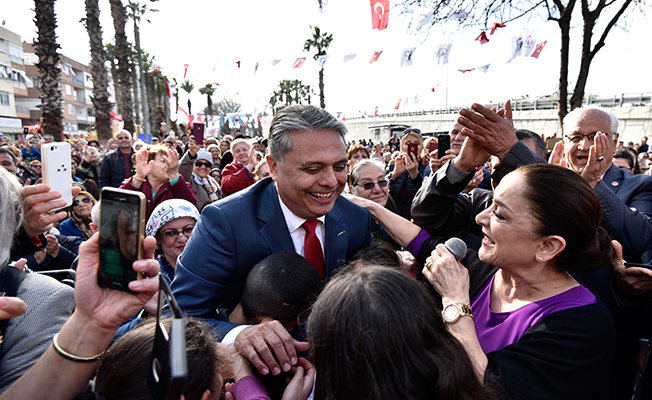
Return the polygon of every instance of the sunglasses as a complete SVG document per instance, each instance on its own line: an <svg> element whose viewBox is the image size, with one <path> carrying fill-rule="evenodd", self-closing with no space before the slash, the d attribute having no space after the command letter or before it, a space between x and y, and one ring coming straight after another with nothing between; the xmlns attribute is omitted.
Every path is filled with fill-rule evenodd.
<svg viewBox="0 0 652 400"><path fill-rule="evenodd" d="M73 206L76 206L80 204L80 201L87 204L92 202L92 199L88 197L86 197L80 200L74 200L72 203Z"/></svg>
<svg viewBox="0 0 652 400"><path fill-rule="evenodd" d="M403 135L408 135L406 134L414 133L421 134L421 131L418 129L414 128L408 128L403 131Z"/></svg>
<svg viewBox="0 0 652 400"><path fill-rule="evenodd" d="M208 168L212 167L212 163L211 163L207 161L196 161L195 164L196 167L204 167Z"/></svg>
<svg viewBox="0 0 652 400"><path fill-rule="evenodd" d="M34 164L33 166L32 164L32 168L42 168L42 166L38 164Z"/></svg>
<svg viewBox="0 0 652 400"><path fill-rule="evenodd" d="M388 181L386 180L381 180L377 182L367 182L361 185L360 184L356 184L353 186L361 186L366 190L372 190L377 183L380 189L388 186Z"/></svg>

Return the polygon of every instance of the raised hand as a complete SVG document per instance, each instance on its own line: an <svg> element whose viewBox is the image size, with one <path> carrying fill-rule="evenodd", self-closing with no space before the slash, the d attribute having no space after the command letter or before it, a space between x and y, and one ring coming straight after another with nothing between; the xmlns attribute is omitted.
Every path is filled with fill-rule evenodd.
<svg viewBox="0 0 652 400"><path fill-rule="evenodd" d="M518 141L514 129L512 118L511 102L508 100L502 109L496 112L482 105L476 103L472 105L472 110L462 109L458 118L458 122L465 127L462 131L466 136L474 140L488 152L492 155L498 156L501 160L508 154L511 149Z"/></svg>
<svg viewBox="0 0 652 400"><path fill-rule="evenodd" d="M179 175L178 171L179 161L179 155L176 150L172 149L167 150L165 159L166 163L166 170L169 180L175 180Z"/></svg>
<svg viewBox="0 0 652 400"><path fill-rule="evenodd" d="M145 179L149 174L151 170L153 161L148 161L149 152L144 146L141 150L136 153L135 161L136 163L136 172L135 176L140 179Z"/></svg>

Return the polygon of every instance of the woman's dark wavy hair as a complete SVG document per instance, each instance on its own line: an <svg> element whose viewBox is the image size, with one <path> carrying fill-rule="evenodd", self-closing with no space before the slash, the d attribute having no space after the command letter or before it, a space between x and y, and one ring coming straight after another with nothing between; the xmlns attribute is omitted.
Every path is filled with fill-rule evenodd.
<svg viewBox="0 0 652 400"><path fill-rule="evenodd" d="M414 399L492 399L493 394L483 387L475 374L469 357L462 346L446 329L432 298L419 283L400 272L386 267L366 266L362 268L354 268L333 278L324 290L315 304L307 326L312 360L318 372L315 391L315 400Z"/></svg>
<svg viewBox="0 0 652 400"><path fill-rule="evenodd" d="M551 164L532 164L520 167L516 171L522 175L525 181L524 192L529 204L529 208L539 225L535 230L540 236L558 235L566 239L566 247L556 258L556 266L561 270L581 272L594 270L602 267L610 261L613 250L609 235L600 225L602 214L600 200L593 190L581 176L571 170Z"/></svg>
<svg viewBox="0 0 652 400"><path fill-rule="evenodd" d="M97 374L95 386L95 392L107 400L119 399L142 400L152 400L147 383L151 368L151 357L154 340L156 321L155 317L145 321L113 343L102 358ZM195 319L186 317L186 348L188 371L188 376L183 394L186 400L199 400L208 388L212 392L222 389L215 387L218 369L216 339L211 332L210 326L205 323ZM171 318L163 319L163 324L166 329L170 330Z"/></svg>

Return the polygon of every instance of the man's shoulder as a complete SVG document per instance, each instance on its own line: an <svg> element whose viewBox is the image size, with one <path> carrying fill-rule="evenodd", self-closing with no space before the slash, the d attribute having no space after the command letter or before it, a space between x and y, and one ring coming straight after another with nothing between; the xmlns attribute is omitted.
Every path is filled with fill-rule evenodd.
<svg viewBox="0 0 652 400"><path fill-rule="evenodd" d="M253 211L257 207L253 207L263 202L276 202L278 205L278 197L274 181L270 178L266 178L246 188L209 205L205 208L212 208L216 207L221 209L226 212L228 211L241 210L249 210Z"/></svg>

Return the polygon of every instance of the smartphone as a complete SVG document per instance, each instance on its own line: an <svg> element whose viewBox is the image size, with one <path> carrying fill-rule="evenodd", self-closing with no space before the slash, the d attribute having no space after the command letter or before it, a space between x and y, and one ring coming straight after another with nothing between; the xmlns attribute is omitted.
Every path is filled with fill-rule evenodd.
<svg viewBox="0 0 652 400"><path fill-rule="evenodd" d="M446 154L446 151L450 149L450 135L446 133L438 135L438 157L439 159L443 158Z"/></svg>
<svg viewBox="0 0 652 400"><path fill-rule="evenodd" d="M192 129L192 134L196 143L199 145L202 145L204 141L204 135L205 125L201 123L194 123Z"/></svg>
<svg viewBox="0 0 652 400"><path fill-rule="evenodd" d="M416 160L419 160L418 148L418 144L414 143L408 143L408 149L407 153L409 154L413 154Z"/></svg>
<svg viewBox="0 0 652 400"><path fill-rule="evenodd" d="M555 146L555 144L563 139L564 138L558 137L552 137L546 139L546 144L547 150L553 150Z"/></svg>
<svg viewBox="0 0 652 400"><path fill-rule="evenodd" d="M41 150L43 182L51 187L51 191L57 191L62 193L62 199L66 201L66 207L72 205L72 186L71 163L71 144L62 142L55 142L42 145Z"/></svg>
<svg viewBox="0 0 652 400"><path fill-rule="evenodd" d="M438 142L434 140L428 144L428 154L429 154L435 150L439 149L438 148Z"/></svg>
<svg viewBox="0 0 652 400"><path fill-rule="evenodd" d="M186 325L184 315L177 302L165 278L160 278L160 287L158 301L156 328L152 353L150 374L148 380L148 388L152 399L179 400L183 392L188 373L185 331ZM162 320L163 308L166 303L172 315L169 332Z"/></svg>
<svg viewBox="0 0 652 400"><path fill-rule="evenodd" d="M104 187L101 192L100 215L100 266L98 274L98 285L102 287L134 294L128 287L129 282L142 278L141 274L134 271L132 266L134 261L142 259L142 243L144 236L146 209L146 198L141 192Z"/></svg>

